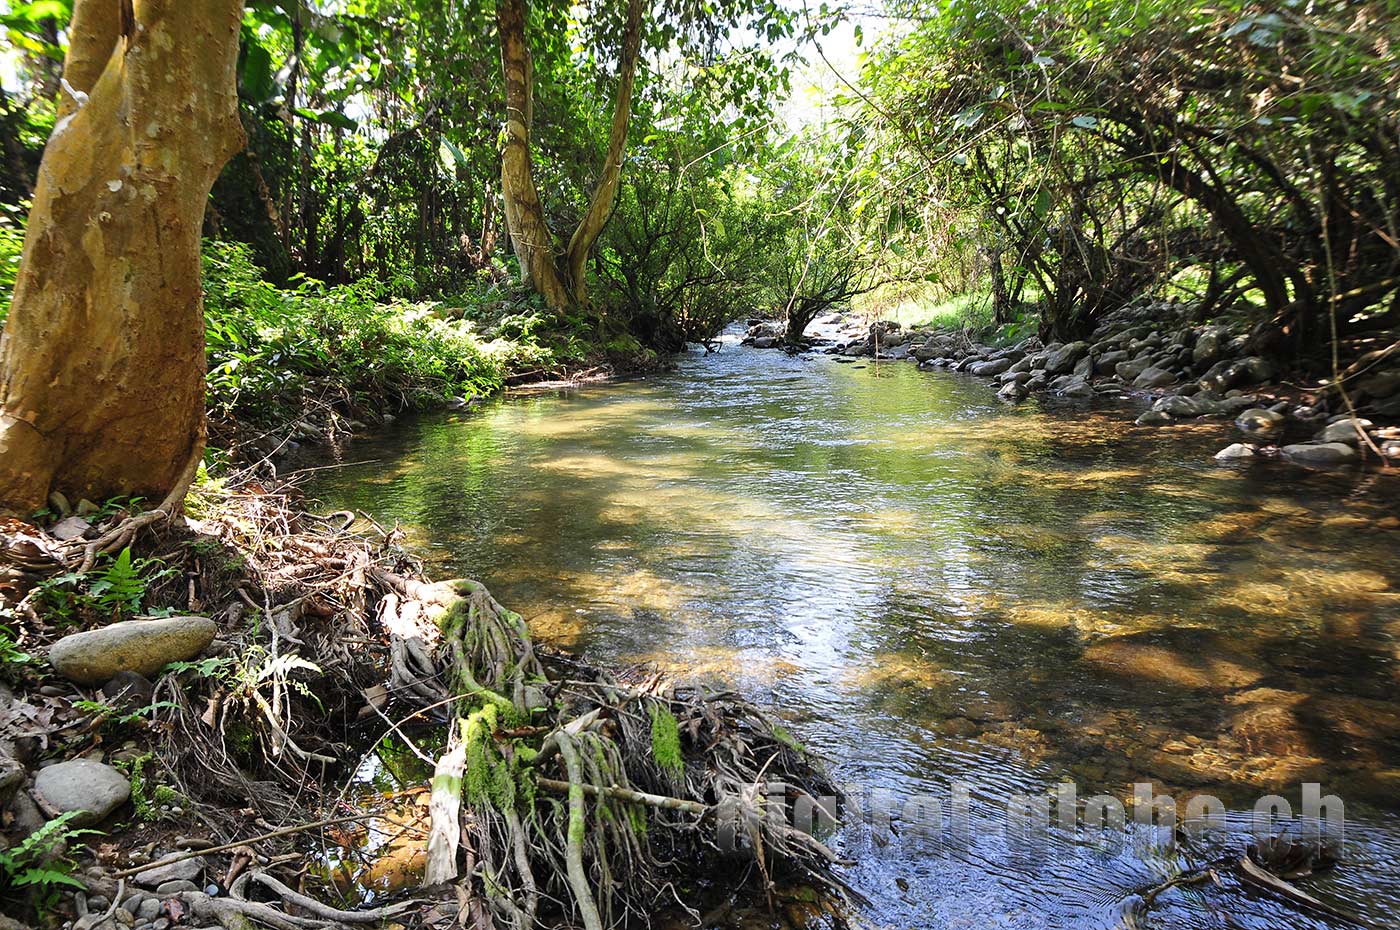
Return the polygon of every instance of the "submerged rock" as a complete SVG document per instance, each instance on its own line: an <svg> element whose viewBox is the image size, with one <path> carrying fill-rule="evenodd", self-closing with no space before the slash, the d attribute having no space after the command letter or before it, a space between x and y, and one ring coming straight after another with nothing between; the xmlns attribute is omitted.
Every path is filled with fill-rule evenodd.
<svg viewBox="0 0 1400 930"><path fill-rule="evenodd" d="M1253 447L1243 443L1234 443L1217 452L1214 456L1215 460L1225 461L1256 458L1256 451Z"/></svg>
<svg viewBox="0 0 1400 930"><path fill-rule="evenodd" d="M107 682L120 672L129 671L150 677L169 662L188 660L200 654L214 638L217 628L213 621L205 617L187 616L150 620L134 620L115 623L103 628L69 635L59 640L49 649L49 661L58 673L76 683L93 685Z"/></svg>

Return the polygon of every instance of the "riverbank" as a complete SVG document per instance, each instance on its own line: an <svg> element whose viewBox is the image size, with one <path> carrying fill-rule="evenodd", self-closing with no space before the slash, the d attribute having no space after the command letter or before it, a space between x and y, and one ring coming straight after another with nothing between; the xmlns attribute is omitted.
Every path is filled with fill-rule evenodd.
<svg viewBox="0 0 1400 930"><path fill-rule="evenodd" d="M208 377L209 442L216 460L279 462L305 444L327 444L377 428L406 413L437 409L469 409L507 388L533 382L581 382L658 369L666 359L628 335L606 331L598 319L545 312L526 296L501 287L480 286L455 298L426 301L397 300L374 280L330 288L309 280L292 287L275 287L254 263L247 246L209 240L203 254Z"/></svg>
<svg viewBox="0 0 1400 930"><path fill-rule="evenodd" d="M409 927L437 925L468 902L486 919L571 920L601 928L599 910L617 916L652 909L671 884L694 888L696 876L744 888L744 861L760 864L770 900L808 901L837 857L810 836L744 813L764 795L764 776L787 783L790 802L836 792L788 734L738 695L706 695L658 674L602 672L532 643L522 621L473 581L428 583L397 532L373 524L357 534L352 512L320 516L302 510L294 484L269 484L251 469L195 487L184 520L147 522L130 546L73 571L85 548L118 542L138 516L120 511L99 515L77 536L6 525L6 552L26 554L24 576L11 558L6 592L24 635L7 641L0 702L0 861L6 910L85 930L162 930L169 925L323 927L386 921ZM380 797L360 810L347 792L361 765L393 743L392 753L437 754L430 801L408 822ZM359 872L379 869L385 831L417 848L385 906L349 895ZM730 807L744 826L727 865L716 857ZM586 863L618 877L595 885L574 871ZM795 868L802 884L787 892L772 884ZM495 863L484 888L475 863ZM348 885L328 881L339 870Z"/></svg>
<svg viewBox="0 0 1400 930"><path fill-rule="evenodd" d="M1044 344L1035 336L1003 345L985 345L960 332L878 323L869 325L835 314L818 321L817 334L803 346L835 355L838 361L872 358L970 374L1000 383L999 398L1014 405L1037 393L1078 400L1101 398L1148 406L1135 421L1140 426L1166 427L1196 420L1231 423L1216 458L1243 462L1259 456L1277 457L1306 466L1336 466L1362 462L1385 467L1400 460L1400 343L1361 346L1337 377L1309 383L1254 351L1253 339L1243 324L1198 324L1189 306L1147 301L1109 314L1086 341ZM745 342L760 348L782 348L778 324L752 324Z"/></svg>

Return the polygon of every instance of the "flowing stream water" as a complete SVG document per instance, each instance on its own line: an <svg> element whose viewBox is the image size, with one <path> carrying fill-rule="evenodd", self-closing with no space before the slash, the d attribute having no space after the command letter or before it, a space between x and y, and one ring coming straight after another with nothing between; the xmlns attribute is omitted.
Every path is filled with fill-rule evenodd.
<svg viewBox="0 0 1400 930"><path fill-rule="evenodd" d="M1346 921L1284 903L1221 872L1220 883L1178 887L1161 894L1146 917L1135 916L1136 896L1186 865L1190 851L1147 845L1160 831L1052 827L1043 842L1007 809L1071 782L1079 795L1127 798L1138 781L1184 805L1201 792L1224 802L1227 824L1197 842L1213 853L1244 850L1256 799L1277 792L1299 810L1305 781L1345 801L1344 864L1298 885L1331 904L1381 922L1400 914L1400 478L1359 472L1315 473L1271 461L1221 466L1210 455L1231 440L1221 423L1137 428L1128 409L998 403L988 382L902 363L856 364L738 347L731 336L718 353L685 355L674 372L626 383L506 397L474 411L406 420L343 449L346 465L317 472L308 491L330 508L353 508L403 528L434 576L472 575L529 619L536 636L602 661L649 662L677 675L734 685L777 711L875 815L852 815L833 841L859 862L844 875L868 900L853 917L875 927L1346 927ZM924 835L909 800L937 801L950 821L956 785L967 789L971 831ZM879 811L894 806L894 831L884 829Z"/></svg>

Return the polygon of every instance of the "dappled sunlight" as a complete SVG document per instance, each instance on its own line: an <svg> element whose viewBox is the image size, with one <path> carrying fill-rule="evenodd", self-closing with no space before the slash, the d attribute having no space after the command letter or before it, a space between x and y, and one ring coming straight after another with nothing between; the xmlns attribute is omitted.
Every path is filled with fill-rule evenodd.
<svg viewBox="0 0 1400 930"><path fill-rule="evenodd" d="M1190 690L1225 691L1246 687L1264 678L1264 672L1256 667L1233 659L1143 642L1124 640L1110 640L1089 645L1084 651L1083 661L1097 671L1139 681L1146 687L1171 687Z"/></svg>
<svg viewBox="0 0 1400 930"><path fill-rule="evenodd" d="M921 692L930 692L945 689L957 681L958 676L930 662L913 661L910 657L895 653L881 653L870 657L869 663L859 667L846 669L841 681L842 686L848 690L859 691L870 689L914 689Z"/></svg>

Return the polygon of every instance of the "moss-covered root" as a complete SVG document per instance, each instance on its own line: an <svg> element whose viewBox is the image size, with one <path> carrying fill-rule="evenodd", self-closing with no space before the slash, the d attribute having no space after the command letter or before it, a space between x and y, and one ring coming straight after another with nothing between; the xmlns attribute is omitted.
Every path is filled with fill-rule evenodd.
<svg viewBox="0 0 1400 930"><path fill-rule="evenodd" d="M603 930L603 924L583 864L583 851L586 834L586 804L580 758L572 737L560 729L555 735L561 756L564 761L570 785L568 797L569 810L567 834L566 859L567 878L586 930Z"/></svg>

